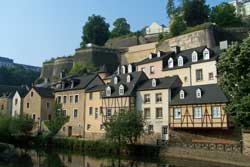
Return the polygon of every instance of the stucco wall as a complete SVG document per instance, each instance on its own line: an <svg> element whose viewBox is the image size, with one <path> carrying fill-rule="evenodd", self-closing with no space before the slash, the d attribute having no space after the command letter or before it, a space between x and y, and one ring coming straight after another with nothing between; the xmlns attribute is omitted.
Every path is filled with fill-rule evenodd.
<svg viewBox="0 0 250 167"><path fill-rule="evenodd" d="M183 68L170 70L164 71L162 72L164 77L171 76L173 76L178 75L182 82L183 83L182 86L190 86L191 84L190 80L191 81L190 77L191 79L190 72L190 67L187 68Z"/></svg>
<svg viewBox="0 0 250 167"><path fill-rule="evenodd" d="M244 130L242 134L243 144L243 153L248 156L250 156L250 131L246 132L246 130L244 133Z"/></svg>
<svg viewBox="0 0 250 167"><path fill-rule="evenodd" d="M160 61L158 61L150 63L139 65L136 67L137 72L138 71L142 71L142 68L144 68L144 71L148 78L160 78L164 76L162 71L163 65L163 63L161 59ZM151 66L154 67L154 73L150 73L150 68Z"/></svg>
<svg viewBox="0 0 250 167"><path fill-rule="evenodd" d="M22 99L18 93L16 92L13 98L12 103L12 116L16 116L21 114L22 110L22 103L23 103ZM16 102L17 99L17 104Z"/></svg>

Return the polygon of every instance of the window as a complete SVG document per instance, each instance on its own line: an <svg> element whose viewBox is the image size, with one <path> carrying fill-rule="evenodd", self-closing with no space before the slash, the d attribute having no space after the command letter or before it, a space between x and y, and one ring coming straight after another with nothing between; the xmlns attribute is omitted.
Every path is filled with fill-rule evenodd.
<svg viewBox="0 0 250 167"><path fill-rule="evenodd" d="M184 90L181 90L180 93L180 99L184 99L185 98L185 94Z"/></svg>
<svg viewBox="0 0 250 167"><path fill-rule="evenodd" d="M87 124L87 129L88 131L91 127L91 125L89 124Z"/></svg>
<svg viewBox="0 0 250 167"><path fill-rule="evenodd" d="M122 95L120 96L124 95L124 87L125 86L121 85L119 87L119 95Z"/></svg>
<svg viewBox="0 0 250 167"><path fill-rule="evenodd" d="M154 130L154 126L153 125L149 125L148 128L148 133L152 133Z"/></svg>
<svg viewBox="0 0 250 167"><path fill-rule="evenodd" d="M15 100L15 105L17 105L18 101L17 97Z"/></svg>
<svg viewBox="0 0 250 167"><path fill-rule="evenodd" d="M153 57L152 53L150 54L149 55L149 56L150 61Z"/></svg>
<svg viewBox="0 0 250 167"><path fill-rule="evenodd" d="M89 100L92 100L93 98L93 93L91 91L89 94Z"/></svg>
<svg viewBox="0 0 250 167"><path fill-rule="evenodd" d="M154 74L155 73L154 66L150 66L150 74Z"/></svg>
<svg viewBox="0 0 250 167"><path fill-rule="evenodd" d="M132 73L133 72L133 68L131 64L129 64L128 67L128 73Z"/></svg>
<svg viewBox="0 0 250 167"><path fill-rule="evenodd" d="M4 105L2 104L1 106L1 110L4 110ZM27 106L27 108L28 108L28 107Z"/></svg>
<svg viewBox="0 0 250 167"><path fill-rule="evenodd" d="M209 80L213 80L214 78L213 72L209 73Z"/></svg>
<svg viewBox="0 0 250 167"><path fill-rule="evenodd" d="M125 74L126 72L126 67L124 66L122 66L122 73Z"/></svg>
<svg viewBox="0 0 250 167"><path fill-rule="evenodd" d="M156 108L156 119L161 119L163 117L163 113L162 108Z"/></svg>
<svg viewBox="0 0 250 167"><path fill-rule="evenodd" d="M36 119L36 115L34 114L32 114L32 119L35 120Z"/></svg>
<svg viewBox="0 0 250 167"><path fill-rule="evenodd" d="M65 118L67 115L67 111L66 110L62 110L62 114Z"/></svg>
<svg viewBox="0 0 250 167"><path fill-rule="evenodd" d="M145 72L145 67L143 67L142 66L141 71Z"/></svg>
<svg viewBox="0 0 250 167"><path fill-rule="evenodd" d="M50 103L48 101L46 104L47 109L51 108L50 107Z"/></svg>
<svg viewBox="0 0 250 167"><path fill-rule="evenodd" d="M197 89L196 92L196 96L197 98L201 98L202 94L201 89Z"/></svg>
<svg viewBox="0 0 250 167"><path fill-rule="evenodd" d="M202 69L198 69L197 71L196 69L196 81L202 81L203 79Z"/></svg>
<svg viewBox="0 0 250 167"><path fill-rule="evenodd" d="M67 100L67 96L64 96L63 99L63 103L66 104Z"/></svg>
<svg viewBox="0 0 250 167"><path fill-rule="evenodd" d="M168 127L163 127L162 129L162 133L165 135L168 134Z"/></svg>
<svg viewBox="0 0 250 167"><path fill-rule="evenodd" d="M206 48L205 50L204 48L203 55L203 59L206 60L210 59L210 51Z"/></svg>
<svg viewBox="0 0 250 167"><path fill-rule="evenodd" d="M179 56L178 60L178 64L179 68L181 65L182 67L184 63L183 62L183 57L181 56Z"/></svg>
<svg viewBox="0 0 250 167"><path fill-rule="evenodd" d="M30 103L27 103L27 107L28 109L30 105L28 104Z"/></svg>
<svg viewBox="0 0 250 167"><path fill-rule="evenodd" d="M118 77L114 77L114 84L117 84L118 82Z"/></svg>
<svg viewBox="0 0 250 167"><path fill-rule="evenodd" d="M73 101L73 96L71 94L70 99L70 103L74 102Z"/></svg>
<svg viewBox="0 0 250 167"><path fill-rule="evenodd" d="M156 97L156 103L161 103L162 101L162 94L161 93L157 93L155 97Z"/></svg>
<svg viewBox="0 0 250 167"><path fill-rule="evenodd" d="M106 89L106 96L111 96L111 87L109 85Z"/></svg>
<svg viewBox="0 0 250 167"><path fill-rule="evenodd" d="M106 115L107 117L111 117L112 115L112 110L113 109L109 108L108 107Z"/></svg>
<svg viewBox="0 0 250 167"><path fill-rule="evenodd" d="M181 119L181 108L174 108L174 119Z"/></svg>
<svg viewBox="0 0 250 167"><path fill-rule="evenodd" d="M93 107L89 107L89 115L93 115Z"/></svg>
<svg viewBox="0 0 250 167"><path fill-rule="evenodd" d="M103 107L100 107L99 112L100 110L100 115L104 114L103 113Z"/></svg>
<svg viewBox="0 0 250 167"><path fill-rule="evenodd" d="M194 118L196 119L200 119L201 118L202 110L201 112L201 107L194 107L194 112L193 110L194 114Z"/></svg>
<svg viewBox="0 0 250 167"><path fill-rule="evenodd" d="M218 106L213 106L212 109L212 114L213 118L221 118L221 114L220 107Z"/></svg>
<svg viewBox="0 0 250 167"><path fill-rule="evenodd" d="M79 99L79 95L75 95L75 103L78 103Z"/></svg>
<svg viewBox="0 0 250 167"><path fill-rule="evenodd" d="M152 87L156 87L157 85L157 83L156 79L153 79L152 82Z"/></svg>
<svg viewBox="0 0 250 167"><path fill-rule="evenodd" d="M174 64L173 62L173 58L169 58L168 63L168 68L173 68Z"/></svg>
<svg viewBox="0 0 250 167"><path fill-rule="evenodd" d="M74 113L73 114L75 119L78 115L78 110L76 109L74 109Z"/></svg>
<svg viewBox="0 0 250 167"><path fill-rule="evenodd" d="M150 108L144 108L144 119L150 119Z"/></svg>
<svg viewBox="0 0 250 167"><path fill-rule="evenodd" d="M144 103L150 103L150 94L145 94L144 97Z"/></svg>
<svg viewBox="0 0 250 167"><path fill-rule="evenodd" d="M198 60L198 53L195 51L193 51L192 56L192 62L197 62Z"/></svg>
<svg viewBox="0 0 250 167"><path fill-rule="evenodd" d="M61 102L61 96L58 96L57 99L57 103L60 104Z"/></svg>
<svg viewBox="0 0 250 167"><path fill-rule="evenodd" d="M34 94L32 90L31 95L31 97L33 97L33 93Z"/></svg>
<svg viewBox="0 0 250 167"><path fill-rule="evenodd" d="M95 108L95 117L97 120L98 116L98 108Z"/></svg>
<svg viewBox="0 0 250 167"><path fill-rule="evenodd" d="M131 75L128 75L127 78L127 83L130 83L131 81Z"/></svg>
<svg viewBox="0 0 250 167"><path fill-rule="evenodd" d="M157 55L158 58L161 57L161 51L159 51L158 50Z"/></svg>

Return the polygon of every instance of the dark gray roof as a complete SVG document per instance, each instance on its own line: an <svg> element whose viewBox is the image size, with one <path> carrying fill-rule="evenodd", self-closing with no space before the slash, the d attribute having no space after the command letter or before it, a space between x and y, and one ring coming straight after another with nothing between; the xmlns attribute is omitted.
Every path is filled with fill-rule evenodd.
<svg viewBox="0 0 250 167"><path fill-rule="evenodd" d="M29 88L27 87L23 87L20 89L16 91L19 93L19 94L21 98L25 97L29 91Z"/></svg>
<svg viewBox="0 0 250 167"><path fill-rule="evenodd" d="M172 95L170 105L175 105L194 104L198 104L217 103L224 103L228 102L228 100L221 88L216 84L212 84L208 85L204 85L194 86L184 87L172 90ZM196 95L196 91L199 87L200 88L202 92L202 96L201 98L197 98ZM184 90L185 94L185 98L184 99L180 99L180 91L183 90Z"/></svg>
<svg viewBox="0 0 250 167"><path fill-rule="evenodd" d="M33 87L40 96L46 98L53 98L54 96L54 90L50 88L37 87Z"/></svg>
<svg viewBox="0 0 250 167"><path fill-rule="evenodd" d="M111 83L110 83L105 87L110 86L112 90L112 92L111 96L107 97L105 93L103 95L104 98L121 97L135 96L136 94L136 89L148 79L145 73L140 71L141 72L135 72L113 76L112 79ZM119 93L119 87L121 84L125 87L125 91L123 96L120 96ZM127 83L127 76L130 75L131 77L131 82ZM118 77L118 83L116 84L114 84L114 78L117 77Z"/></svg>
<svg viewBox="0 0 250 167"><path fill-rule="evenodd" d="M88 92L86 93L91 92L104 91L106 86L107 85L102 84L104 85L96 85L88 87L85 92Z"/></svg>
<svg viewBox="0 0 250 167"><path fill-rule="evenodd" d="M161 52L161 56L159 57L157 57L157 54L151 53L152 55L152 59L147 58L139 62L135 63L135 65L140 65L154 62L166 59L167 58L171 55L173 55L173 52Z"/></svg>
<svg viewBox="0 0 250 167"><path fill-rule="evenodd" d="M166 89L173 88L180 86L181 86L182 83L179 77L177 76L174 76L172 77L157 78L156 81L156 87L153 87L152 84L152 80L154 79L151 79L142 84L137 90L141 91L148 90Z"/></svg>
<svg viewBox="0 0 250 167"><path fill-rule="evenodd" d="M12 86L4 85L0 85L0 96L4 96L3 95L10 97L10 98L13 97L16 91L21 91L21 90L26 88L26 86Z"/></svg>

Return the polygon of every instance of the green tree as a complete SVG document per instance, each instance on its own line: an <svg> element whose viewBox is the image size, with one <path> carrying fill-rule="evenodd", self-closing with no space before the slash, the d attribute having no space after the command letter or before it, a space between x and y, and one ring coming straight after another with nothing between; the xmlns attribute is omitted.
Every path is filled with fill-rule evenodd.
<svg viewBox="0 0 250 167"><path fill-rule="evenodd" d="M77 74L89 72L93 72L97 71L97 67L92 63L88 61L84 61L82 62L78 62L74 63L72 68L69 73L70 74Z"/></svg>
<svg viewBox="0 0 250 167"><path fill-rule="evenodd" d="M144 128L144 121L142 117L140 112L136 111L127 111L123 110L125 111L119 111L121 112L115 114L109 119L104 123L105 128L106 132L106 137L112 141L120 145L127 144L135 144L144 131L143 126Z"/></svg>
<svg viewBox="0 0 250 167"><path fill-rule="evenodd" d="M170 18L172 18L175 14L175 5L174 0L168 0L166 8L167 14L169 17Z"/></svg>
<svg viewBox="0 0 250 167"><path fill-rule="evenodd" d="M186 25L184 21L182 16L178 16L174 17L171 21L170 26L170 30L171 34L175 36L178 35L186 29Z"/></svg>
<svg viewBox="0 0 250 167"><path fill-rule="evenodd" d="M238 16L237 16L235 7L233 5L226 3L222 3L212 8L211 13L211 21L222 27L229 26L237 26L241 24L241 18Z"/></svg>
<svg viewBox="0 0 250 167"><path fill-rule="evenodd" d="M69 121L69 117L65 116L62 112L62 108L61 104L58 104L56 103L54 108L53 111L52 115L52 119L45 122L45 124L48 128L50 132L49 133L49 137L52 138L57 134L64 124L68 122Z"/></svg>
<svg viewBox="0 0 250 167"><path fill-rule="evenodd" d="M82 38L81 47L84 48L87 43L92 43L101 46L103 46L108 39L109 39L110 33L109 28L109 24L105 22L105 18L99 15L93 15L89 17L87 22L86 23L83 28L83 34Z"/></svg>
<svg viewBox="0 0 250 167"><path fill-rule="evenodd" d="M250 70L249 66L250 62L250 38L248 38L242 42L244 43L238 44L240 43L235 43L228 48L220 57L218 65L219 72L220 76L219 78L219 82L221 86L229 98L230 103L226 106L226 110L232 117L235 121L237 123L243 127L248 128L250 127L250 74Z"/></svg>
<svg viewBox="0 0 250 167"><path fill-rule="evenodd" d="M189 26L193 26L201 24L208 21L210 9L208 5L206 5L206 1L204 0L184 0L183 5L183 16L185 21L188 27Z"/></svg>
<svg viewBox="0 0 250 167"><path fill-rule="evenodd" d="M15 136L23 135L28 136L32 130L34 125L34 121L30 116L26 115L22 115L12 118L9 128L9 130L12 136L14 135Z"/></svg>
<svg viewBox="0 0 250 167"><path fill-rule="evenodd" d="M118 18L113 24L114 28L111 33L111 37L117 37L129 34L131 32L130 29L130 25L128 24L126 19L124 18Z"/></svg>

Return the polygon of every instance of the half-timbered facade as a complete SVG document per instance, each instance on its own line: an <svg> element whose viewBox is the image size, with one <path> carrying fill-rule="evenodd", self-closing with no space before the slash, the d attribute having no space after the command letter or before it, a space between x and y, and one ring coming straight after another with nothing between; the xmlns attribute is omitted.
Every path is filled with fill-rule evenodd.
<svg viewBox="0 0 250 167"><path fill-rule="evenodd" d="M170 128L176 129L177 128L181 128L185 129L189 128L193 129L194 128L228 128L228 119L227 115L224 110L225 105L228 101L226 97L220 88L216 84L196 86L184 87L180 88L174 91L172 95L172 99L170 103L170 113L169 111Z"/></svg>

